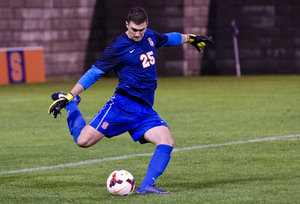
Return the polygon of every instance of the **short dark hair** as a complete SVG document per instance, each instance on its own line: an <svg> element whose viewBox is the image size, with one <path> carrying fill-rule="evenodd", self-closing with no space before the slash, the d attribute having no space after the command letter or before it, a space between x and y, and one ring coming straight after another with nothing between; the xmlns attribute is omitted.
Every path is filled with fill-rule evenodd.
<svg viewBox="0 0 300 204"><path fill-rule="evenodd" d="M127 19L128 24L131 21L138 25L139 25L145 22L148 22L148 17L147 13L143 8L139 7L135 7L131 9L128 14Z"/></svg>

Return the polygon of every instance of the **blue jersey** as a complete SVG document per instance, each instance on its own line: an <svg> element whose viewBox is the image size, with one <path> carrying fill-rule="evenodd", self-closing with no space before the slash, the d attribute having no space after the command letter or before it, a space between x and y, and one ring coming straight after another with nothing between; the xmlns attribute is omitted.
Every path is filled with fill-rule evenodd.
<svg viewBox="0 0 300 204"><path fill-rule="evenodd" d="M119 78L119 83L115 93L124 95L135 101L146 105L153 106L154 100L154 93L157 86L156 61L155 60L156 54L155 49L160 47L169 46L173 46L181 44L181 34L177 33L161 34L147 28L142 41L136 42L129 38L125 32L114 40L111 44L107 46L103 53L96 63L92 67L89 73L85 73L93 76L89 78L92 83L99 79L102 73L106 73L113 69ZM82 79L78 82L86 88L91 84L83 85L87 82L86 77L82 77Z"/></svg>

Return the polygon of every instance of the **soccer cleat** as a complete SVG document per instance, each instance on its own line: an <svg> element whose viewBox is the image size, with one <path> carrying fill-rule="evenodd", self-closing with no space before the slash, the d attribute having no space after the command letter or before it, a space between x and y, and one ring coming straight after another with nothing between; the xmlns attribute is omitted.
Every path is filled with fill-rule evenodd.
<svg viewBox="0 0 300 204"><path fill-rule="evenodd" d="M165 191L160 189L154 186L156 185L153 184L143 189L138 188L136 191L137 194L170 194L170 191Z"/></svg>
<svg viewBox="0 0 300 204"><path fill-rule="evenodd" d="M51 96L54 101L59 99L62 98L63 98L67 95L62 92L58 92L58 93L51 94L53 95ZM81 99L82 98L78 95L73 99L77 104L78 105L80 103Z"/></svg>

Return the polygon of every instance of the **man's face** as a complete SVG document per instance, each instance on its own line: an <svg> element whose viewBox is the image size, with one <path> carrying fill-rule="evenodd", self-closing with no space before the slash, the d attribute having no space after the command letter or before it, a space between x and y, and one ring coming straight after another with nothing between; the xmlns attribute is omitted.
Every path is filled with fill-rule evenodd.
<svg viewBox="0 0 300 204"><path fill-rule="evenodd" d="M126 22L126 25L128 29L126 32L126 33L128 37L136 42L137 42L141 41L145 34L147 26L148 26L148 22L145 22L139 25L137 25L133 22L131 21L129 22L130 23Z"/></svg>

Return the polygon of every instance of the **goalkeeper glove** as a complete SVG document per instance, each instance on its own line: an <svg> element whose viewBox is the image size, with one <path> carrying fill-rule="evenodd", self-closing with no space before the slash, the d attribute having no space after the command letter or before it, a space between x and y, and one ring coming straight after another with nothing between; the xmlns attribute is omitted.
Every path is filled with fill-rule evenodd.
<svg viewBox="0 0 300 204"><path fill-rule="evenodd" d="M69 104L70 101L74 98L72 94L70 93L68 93L64 98L60 98L60 99L54 101L50 106L48 110L48 114L53 114L51 115L55 118L57 118L58 113L60 116L61 114L61 109L62 109Z"/></svg>
<svg viewBox="0 0 300 204"><path fill-rule="evenodd" d="M189 34L190 38L190 40L188 42L192 45L200 52L203 52L202 47L206 46L206 43L212 44L213 42L213 40L211 36L198 36L191 34Z"/></svg>

